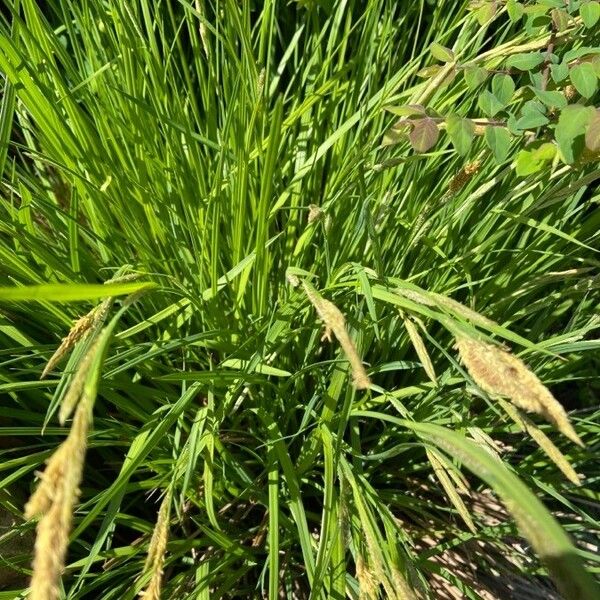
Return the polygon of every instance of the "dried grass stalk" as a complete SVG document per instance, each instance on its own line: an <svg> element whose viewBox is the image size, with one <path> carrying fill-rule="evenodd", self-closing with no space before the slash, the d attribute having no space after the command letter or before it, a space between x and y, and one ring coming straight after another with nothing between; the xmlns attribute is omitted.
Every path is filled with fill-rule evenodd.
<svg viewBox="0 0 600 600"><path fill-rule="evenodd" d="M73 509L80 493L79 486L81 480L91 416L90 402L81 402L76 412L69 435L47 462L46 468L40 479L40 483L25 507L25 517L29 519L41 515L37 528L37 533L34 551L33 573L30 585L29 600L54 600L60 597L59 581L64 569L69 534L71 529Z"/></svg>
<svg viewBox="0 0 600 600"><path fill-rule="evenodd" d="M204 13L202 4L199 0L195 0L195 7L201 18L199 20L199 32L204 52L207 58L208 58L210 54L208 46L208 41L207 30L206 26L204 22Z"/></svg>
<svg viewBox="0 0 600 600"><path fill-rule="evenodd" d="M314 290L305 283L307 282L302 282L305 293L315 308L326 328L325 337L330 340L330 333L333 332L341 346L351 366L354 384L357 389L367 389L370 385L370 380L359 356L354 343L350 337L346 329L344 316L338 308L331 302L323 298Z"/></svg>
<svg viewBox="0 0 600 600"><path fill-rule="evenodd" d="M171 501L171 493L169 489L162 502L159 510L157 519L150 542L144 568L144 572L151 572L151 576L149 584L140 594L145 600L160 600L160 594L162 583L164 561L169 531L169 525Z"/></svg>
<svg viewBox="0 0 600 600"><path fill-rule="evenodd" d="M476 384L490 394L508 398L518 407L528 412L534 412L543 416L567 437L579 445L584 445L569 421L565 410L538 378L520 359L495 345L470 338L461 336L456 338L456 343L460 356Z"/></svg>

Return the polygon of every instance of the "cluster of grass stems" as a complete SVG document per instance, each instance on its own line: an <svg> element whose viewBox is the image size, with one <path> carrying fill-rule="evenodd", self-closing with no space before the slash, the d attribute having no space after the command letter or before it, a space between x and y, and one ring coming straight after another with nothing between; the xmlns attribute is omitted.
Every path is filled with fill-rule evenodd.
<svg viewBox="0 0 600 600"><path fill-rule="evenodd" d="M15 0L5 3L0 28L0 72L4 74L0 112L0 509L12 524L0 531L0 598L83 599L334 598L514 597L519 586L548 597L597 598L600 467L592 457L600 451L598 359L599 171L593 162L580 167L549 166L542 174L517 178L512 154L498 166L479 140L465 158L445 144L424 155L380 143L391 120L386 105L424 103L443 113L477 114L476 99L460 77L447 87L415 75L429 60L427 46L437 40L473 62L535 42L501 15L492 27L481 26L462 1L341 0L328 1L146 0Z"/></svg>

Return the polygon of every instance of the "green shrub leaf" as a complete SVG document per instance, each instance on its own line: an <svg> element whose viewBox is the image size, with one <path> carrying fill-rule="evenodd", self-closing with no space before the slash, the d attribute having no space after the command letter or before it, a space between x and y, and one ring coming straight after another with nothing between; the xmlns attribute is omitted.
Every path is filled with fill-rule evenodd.
<svg viewBox="0 0 600 600"><path fill-rule="evenodd" d="M594 152L600 152L600 109L597 109L594 115L591 119L587 127L585 134L585 141L586 147L590 150Z"/></svg>
<svg viewBox="0 0 600 600"><path fill-rule="evenodd" d="M433 57L443 62L450 62L454 61L454 53L448 48L441 45L437 43L432 43L430 47L430 51Z"/></svg>
<svg viewBox="0 0 600 600"><path fill-rule="evenodd" d="M591 29L597 24L600 19L600 2L593 0L581 4L579 11L583 22L586 28Z"/></svg>
<svg viewBox="0 0 600 600"><path fill-rule="evenodd" d="M571 164L575 161L574 146L574 142L577 137L584 135L588 126L594 117L597 111L592 107L585 107L578 104L568 106L562 110L555 131L555 136L561 156L564 162Z"/></svg>
<svg viewBox="0 0 600 600"><path fill-rule="evenodd" d="M385 106L384 109L389 112L398 116L405 117L414 116L425 115L425 108L420 105L403 105L399 106Z"/></svg>
<svg viewBox="0 0 600 600"><path fill-rule="evenodd" d="M478 88L478 87L485 82L488 76L488 71L482 67L476 66L471 65L464 68L464 73L465 81L470 90L474 90Z"/></svg>
<svg viewBox="0 0 600 600"><path fill-rule="evenodd" d="M521 115L517 122L516 127L521 130L538 128L549 123L549 119L545 114L545 107L540 103L536 101L528 101L522 106Z"/></svg>
<svg viewBox="0 0 600 600"><path fill-rule="evenodd" d="M446 125L448 134L454 147L463 156L469 152L475 133L475 124L469 119L462 118L456 115L449 115L446 119Z"/></svg>
<svg viewBox="0 0 600 600"><path fill-rule="evenodd" d="M556 148L554 144L550 143L544 143L536 149L530 150L521 150L517 156L516 167L517 176L527 176L540 171L545 167L545 163L552 161L556 154Z"/></svg>
<svg viewBox="0 0 600 600"><path fill-rule="evenodd" d="M537 98L549 108L553 108L562 109L567 106L567 101L563 93L559 91L547 91L532 87L532 90L535 94Z"/></svg>
<svg viewBox="0 0 600 600"><path fill-rule="evenodd" d="M424 118L415 121L413 128L409 135L409 139L412 146L415 151L423 153L426 152L435 145L439 137L439 130L434 120L430 118Z"/></svg>
<svg viewBox="0 0 600 600"><path fill-rule="evenodd" d="M478 105L485 115L489 117L493 117L505 108L505 106L493 93L488 90L483 90L480 94L478 98Z"/></svg>
<svg viewBox="0 0 600 600"><path fill-rule="evenodd" d="M513 80L509 75L503 74L496 74L492 80L492 93L504 107L509 104L515 91L515 84Z"/></svg>
<svg viewBox="0 0 600 600"><path fill-rule="evenodd" d="M509 152L511 139L510 134L504 127L487 126L485 131L484 138L487 145L489 147L493 154L495 161L499 164L503 163L507 157Z"/></svg>
<svg viewBox="0 0 600 600"><path fill-rule="evenodd" d="M589 99L595 92L597 88L597 76L594 68L592 64L585 62L573 66L570 70L570 78L573 85L582 96Z"/></svg>
<svg viewBox="0 0 600 600"><path fill-rule="evenodd" d="M530 53L524 53L516 54L508 58L506 63L508 67L517 69L523 71L529 71L535 68L544 62L544 54L537 52L532 52Z"/></svg>
<svg viewBox="0 0 600 600"><path fill-rule="evenodd" d="M560 8L554 8L551 12L552 23L557 31L561 32L568 28L569 24L570 18L569 14L564 10Z"/></svg>
<svg viewBox="0 0 600 600"><path fill-rule="evenodd" d="M518 22L523 16L524 12L524 8L522 3L515 0L508 0L506 6L507 10L510 20L514 23Z"/></svg>

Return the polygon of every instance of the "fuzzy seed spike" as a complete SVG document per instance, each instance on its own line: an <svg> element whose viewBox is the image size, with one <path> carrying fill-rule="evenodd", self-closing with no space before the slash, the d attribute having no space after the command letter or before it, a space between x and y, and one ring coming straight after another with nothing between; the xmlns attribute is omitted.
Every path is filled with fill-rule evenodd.
<svg viewBox="0 0 600 600"><path fill-rule="evenodd" d="M583 443L575 431L568 418L566 411L539 379L519 358L495 345L463 336L456 338L456 344L461 358L476 384L489 394L509 398L514 405L527 412L534 412L544 417L562 433L578 445L583 446Z"/></svg>

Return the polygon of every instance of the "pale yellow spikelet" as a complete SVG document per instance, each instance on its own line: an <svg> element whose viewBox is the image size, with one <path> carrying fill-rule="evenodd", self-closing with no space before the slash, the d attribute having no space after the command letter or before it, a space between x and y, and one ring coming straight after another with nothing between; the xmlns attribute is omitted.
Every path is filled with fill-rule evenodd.
<svg viewBox="0 0 600 600"><path fill-rule="evenodd" d="M171 493L170 490L165 496L161 504L156 522L150 542L144 568L144 572L150 572L151 576L150 581L146 588L139 594L146 600L160 600L160 593L162 584L163 568L165 559L165 555L169 532L169 524L171 501Z"/></svg>
<svg viewBox="0 0 600 600"><path fill-rule="evenodd" d="M444 307L456 313L469 320L473 323L487 328L497 326L496 322L475 311L470 308L451 298L442 294L436 293L431 293L432 299L436 301L439 306Z"/></svg>
<svg viewBox="0 0 600 600"><path fill-rule="evenodd" d="M74 323L69 332L63 339L58 348L49 360L42 373L40 378L43 379L60 361L65 356L72 350L76 343L83 339L91 333L95 332L104 321L108 312L112 306L113 298L108 298L100 304L92 309L85 315L81 317Z"/></svg>
<svg viewBox="0 0 600 600"><path fill-rule="evenodd" d="M64 455L68 449L67 445L62 443L46 462L46 468L42 473L38 473L39 477L39 481L38 485L25 506L24 515L27 520L44 514L49 510L56 495L63 478L63 471L65 459Z"/></svg>
<svg viewBox="0 0 600 600"><path fill-rule="evenodd" d="M357 389L367 389L370 385L370 380L359 356L354 343L347 331L344 317L340 310L331 302L323 298L314 290L305 283L307 282L302 282L306 294L318 313L326 328L325 337L329 338L330 332L333 332L341 346L351 366L354 384Z"/></svg>
<svg viewBox="0 0 600 600"><path fill-rule="evenodd" d="M450 479L449 472L440 460L441 454L433 449L426 449L427 456L432 466L434 473L442 486L447 496L471 532L477 532L470 514L456 488Z"/></svg>
<svg viewBox="0 0 600 600"><path fill-rule="evenodd" d="M36 539L34 551L33 572L30 584L29 600L54 600L60 597L60 588L59 583L64 567L74 506L78 498L91 414L89 403L82 402L77 409L71 430L67 438L48 461L46 470L41 476L40 484L25 507L26 519L42 515L36 529Z"/></svg>
<svg viewBox="0 0 600 600"><path fill-rule="evenodd" d="M66 393L62 399L58 417L61 425L64 424L71 414L79 401L82 395L85 383L88 376L91 365L97 350L97 341L95 341L81 360L77 370L71 381Z"/></svg>
<svg viewBox="0 0 600 600"><path fill-rule="evenodd" d="M567 459L548 437L525 415L520 412L516 407L499 398L500 405L509 416L519 427L523 431L528 433L545 453L571 482L577 485L581 485L580 478L572 466Z"/></svg>
<svg viewBox="0 0 600 600"><path fill-rule="evenodd" d="M94 309L76 321L71 328L68 334L63 339L60 345L49 360L44 369L40 378L43 379L75 345L78 341L84 338L89 332L94 322L94 314L96 309Z"/></svg>
<svg viewBox="0 0 600 600"><path fill-rule="evenodd" d="M412 301L423 305L432 307L436 306L436 302L431 298L423 293L414 290L401 288L396 288L396 293Z"/></svg>
<svg viewBox="0 0 600 600"><path fill-rule="evenodd" d="M197 11L201 16L199 27L199 32L202 44L206 57L209 57L209 51L207 41L207 31L206 26L203 19L204 15L202 4L199 0L195 0L195 6Z"/></svg>
<svg viewBox="0 0 600 600"><path fill-rule="evenodd" d="M513 404L527 412L534 412L543 416L557 428L560 432L579 445L583 444L569 421L565 410L538 378L520 359L495 345L471 338L460 336L455 339L458 351L469 373L477 385L490 394L509 398Z"/></svg>
<svg viewBox="0 0 600 600"><path fill-rule="evenodd" d="M392 584L395 592L395 596L396 600L416 600L417 596L408 583L405 577L393 563L390 566Z"/></svg>
<svg viewBox="0 0 600 600"><path fill-rule="evenodd" d="M417 303L427 306L444 308L467 319L473 323L486 328L492 327L497 325L494 321L475 311L450 297L434 292L421 292L409 289L396 288L396 293Z"/></svg>
<svg viewBox="0 0 600 600"><path fill-rule="evenodd" d="M308 219L308 223L311 224L316 221L320 220L323 216L323 210L318 206L314 204L310 204L309 207Z"/></svg>
<svg viewBox="0 0 600 600"><path fill-rule="evenodd" d="M265 81L266 72L264 66L259 73L258 80L257 78L256 94L258 98L262 97L264 91Z"/></svg>
<svg viewBox="0 0 600 600"><path fill-rule="evenodd" d="M472 178L481 168L481 161L477 160L469 163L459 170L450 182L448 190L451 195L458 193L461 189L465 187Z"/></svg>
<svg viewBox="0 0 600 600"><path fill-rule="evenodd" d="M359 600L377 600L379 585L375 576L361 554L358 554L356 561L356 573L355 575L359 585Z"/></svg>
<svg viewBox="0 0 600 600"><path fill-rule="evenodd" d="M404 324L410 339L425 372L431 381L437 386L437 377L431 360L425 344L414 323L409 318L404 318Z"/></svg>
<svg viewBox="0 0 600 600"><path fill-rule="evenodd" d="M569 84L569 85L565 86L564 91L565 96L568 101L570 101L574 99L577 95L577 91L575 87L573 85Z"/></svg>
<svg viewBox="0 0 600 600"><path fill-rule="evenodd" d="M481 429L478 427L468 427L467 429L473 440L482 448L497 460L502 460L500 454L503 451L496 441Z"/></svg>

